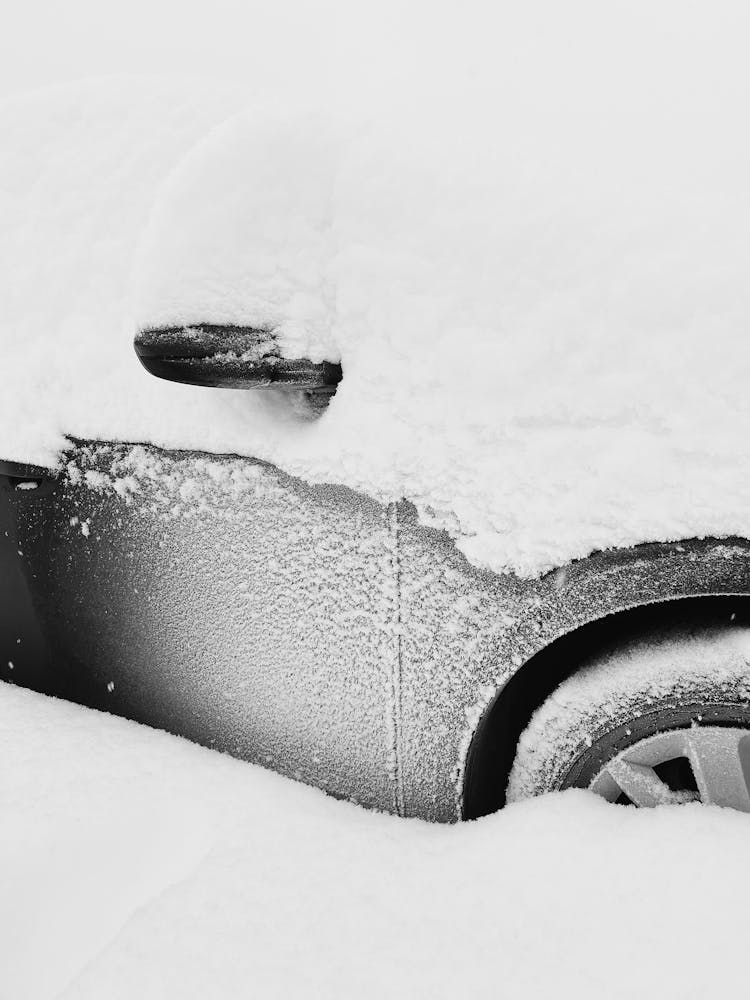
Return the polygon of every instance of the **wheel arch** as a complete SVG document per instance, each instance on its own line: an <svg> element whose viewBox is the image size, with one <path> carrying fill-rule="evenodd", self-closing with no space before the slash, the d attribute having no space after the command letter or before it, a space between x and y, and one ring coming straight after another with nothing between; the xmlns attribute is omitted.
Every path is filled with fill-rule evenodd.
<svg viewBox="0 0 750 1000"><path fill-rule="evenodd" d="M505 803L505 786L517 743L534 711L566 677L574 674L585 658L606 644L613 645L659 626L680 622L704 623L728 620L731 616L750 624L750 542L740 538L727 540L708 539L643 545L629 549L598 553L549 574L540 582L542 591L558 595L555 630L498 686L474 728L464 762L461 801L462 819L473 819L498 810Z"/></svg>

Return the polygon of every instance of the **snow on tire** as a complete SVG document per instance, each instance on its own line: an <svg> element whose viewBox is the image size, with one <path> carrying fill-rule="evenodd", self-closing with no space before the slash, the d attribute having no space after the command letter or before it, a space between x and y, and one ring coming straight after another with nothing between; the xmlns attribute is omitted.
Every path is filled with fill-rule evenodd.
<svg viewBox="0 0 750 1000"><path fill-rule="evenodd" d="M568 787L591 788L613 801L630 801L644 806L695 798L750 811L750 628L731 624L697 628L679 627L637 638L621 647L593 657L554 691L532 717L520 739L507 788L508 803ZM637 755L639 749L672 739L672 755L684 757L698 777L697 784L679 792L670 791L653 772L654 759ZM715 758L719 754L724 787L727 767L733 768L734 791L722 787L714 794L701 778L701 757L705 743ZM617 797L626 781L616 789L609 776L626 755L647 762L626 765L641 778L648 776L644 790ZM727 742L742 756L735 763L732 750L727 751Z"/></svg>

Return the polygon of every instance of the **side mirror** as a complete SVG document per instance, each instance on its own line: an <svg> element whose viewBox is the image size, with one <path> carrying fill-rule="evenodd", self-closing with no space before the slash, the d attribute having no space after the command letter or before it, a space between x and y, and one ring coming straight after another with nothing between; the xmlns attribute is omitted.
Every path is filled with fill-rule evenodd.
<svg viewBox="0 0 750 1000"><path fill-rule="evenodd" d="M134 347L139 359L148 372L160 378L192 385L240 389L272 389L301 390L316 395L321 401L334 394L342 376L341 365L328 362L315 363L305 359L288 359L280 356L275 338L268 332L247 327L201 324L196 326L174 327L141 331L135 336Z"/></svg>
<svg viewBox="0 0 750 1000"><path fill-rule="evenodd" d="M54 471L42 467L20 463L0 460L0 498L3 490L7 494L13 493L31 498L32 494L34 498L45 495L53 489L57 482L57 476Z"/></svg>

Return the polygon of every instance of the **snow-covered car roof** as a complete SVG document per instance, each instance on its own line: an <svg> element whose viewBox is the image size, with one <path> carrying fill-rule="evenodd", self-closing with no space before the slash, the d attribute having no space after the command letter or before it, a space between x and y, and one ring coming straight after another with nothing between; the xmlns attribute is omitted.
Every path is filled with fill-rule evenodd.
<svg viewBox="0 0 750 1000"><path fill-rule="evenodd" d="M694 71L712 44L692 21L664 62L653 38L623 50L634 71L567 35L565 45L516 50L512 67L499 57L494 83L435 95L390 95L359 109L348 102L327 109L171 84L91 83L7 103L0 112L3 135L2 339L9 378L0 405L4 458L54 465L67 437L123 440L260 457L310 481L342 483L383 500L406 496L427 522L448 530L471 561L498 570L533 575L599 548L702 535L750 534L747 325L749 316L747 180L750 148L742 123L747 72L711 49L711 80ZM342 362L344 379L323 418L309 422L278 396L172 385L147 377L131 351L135 329L202 323L252 326L273 332L285 356Z"/></svg>

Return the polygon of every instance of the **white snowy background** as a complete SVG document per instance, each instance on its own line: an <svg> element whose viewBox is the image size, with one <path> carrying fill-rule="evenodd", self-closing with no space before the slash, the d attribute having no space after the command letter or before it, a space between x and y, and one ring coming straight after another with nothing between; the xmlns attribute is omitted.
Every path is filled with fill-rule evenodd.
<svg viewBox="0 0 750 1000"><path fill-rule="evenodd" d="M383 497L406 492L479 563L533 574L600 546L707 533L750 533L747 404L747 16L742 4L579 2L569 4L135 3L118 6L75 2L9 5L0 45L0 341L5 379L0 408L2 457L53 464L69 433L259 454L312 479L334 478ZM574 792L512 807L500 816L450 829L370 814L259 770L140 727L5 686L0 691L0 997L479 997L604 996L703 997L742 991L747 818L691 806L652 812L617 809ZM219 298L236 291L239 312L255 308L323 356L341 355L347 377L326 416L313 427L255 401L159 384L140 370L130 348L135 323L178 318L188 299L172 282L180 267L216 262ZM234 232L269 161L251 154L259 127L273 150L273 183L306 197L300 217L310 256L278 262L289 288L269 280L250 303L230 264L265 256L264 230ZM215 305L205 288L191 282L191 310Z"/></svg>

